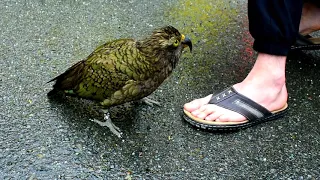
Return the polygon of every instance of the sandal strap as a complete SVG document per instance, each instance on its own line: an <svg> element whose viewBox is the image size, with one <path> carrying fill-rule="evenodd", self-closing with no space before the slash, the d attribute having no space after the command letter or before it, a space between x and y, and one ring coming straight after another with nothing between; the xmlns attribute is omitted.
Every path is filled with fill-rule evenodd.
<svg viewBox="0 0 320 180"><path fill-rule="evenodd" d="M272 115L272 113L268 110L262 106L250 99L237 92L233 87L230 87L225 90L217 94L212 96L211 101L210 99L209 104L214 104L221 107L231 110L240 114L247 118L247 120L251 121L255 120Z"/></svg>
<svg viewBox="0 0 320 180"><path fill-rule="evenodd" d="M291 50L319 50L320 48L320 38L313 38L312 36L308 35L302 36L304 35L298 34L295 44L291 46Z"/></svg>

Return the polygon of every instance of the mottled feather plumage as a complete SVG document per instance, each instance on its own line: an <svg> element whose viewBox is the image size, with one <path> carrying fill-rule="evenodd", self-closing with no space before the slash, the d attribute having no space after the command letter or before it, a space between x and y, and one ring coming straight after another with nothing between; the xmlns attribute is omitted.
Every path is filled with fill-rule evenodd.
<svg viewBox="0 0 320 180"><path fill-rule="evenodd" d="M66 95L70 95L93 100L99 101L103 107L108 107L121 104L127 102L137 100L147 96L157 89L165 79L169 76L179 60L183 48L188 44L191 50L191 41L180 34L178 30L171 26L167 26L156 30L148 37L139 41L131 39L120 39L106 43L100 46L85 59L75 64L60 75L50 81L56 81L53 87L53 91L63 91Z"/></svg>

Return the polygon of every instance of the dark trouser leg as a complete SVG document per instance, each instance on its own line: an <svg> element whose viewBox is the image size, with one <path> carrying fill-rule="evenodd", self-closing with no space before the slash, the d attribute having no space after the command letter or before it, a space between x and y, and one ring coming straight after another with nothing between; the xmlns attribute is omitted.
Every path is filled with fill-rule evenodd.
<svg viewBox="0 0 320 180"><path fill-rule="evenodd" d="M269 54L286 56L287 55L291 45L294 43L297 36L299 32L299 27L301 16L303 4L303 0L248 0L248 6L249 28L251 34L255 40L253 47L256 51Z"/></svg>

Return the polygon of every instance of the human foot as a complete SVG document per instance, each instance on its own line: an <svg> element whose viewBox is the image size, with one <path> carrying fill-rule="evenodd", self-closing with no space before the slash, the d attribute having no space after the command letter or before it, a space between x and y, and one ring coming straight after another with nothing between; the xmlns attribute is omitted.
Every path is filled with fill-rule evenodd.
<svg viewBox="0 0 320 180"><path fill-rule="evenodd" d="M271 112L282 108L286 105L287 99L287 90L285 84L285 65L286 57L282 56L275 56L259 53L257 60L253 68L244 81L233 86L236 91L250 99L261 105ZM184 105L184 109L192 114L192 116L205 120L209 121L230 122L241 122L246 120L245 117L233 111L231 111L213 104L208 104L212 96L212 94L203 98L192 101Z"/></svg>
<svg viewBox="0 0 320 180"><path fill-rule="evenodd" d="M320 8L315 5L311 3L304 3L299 29L300 34L305 35L309 34L315 31L320 30Z"/></svg>
<svg viewBox="0 0 320 180"><path fill-rule="evenodd" d="M243 122L247 119L238 113L224 108L213 104L208 103L212 97L212 93L211 95L192 101L184 105L184 109L189 112L195 117L205 120L209 121L226 122ZM258 104L264 107L271 112L274 112L283 108L286 106L287 96L287 91L285 85L283 87L280 91L277 89L268 88L268 90L263 89L259 88L255 88L249 85L244 88L246 90L240 90L239 86L244 86L242 85L246 83L240 83L233 86L234 89L238 92L244 91L240 94L252 100ZM252 93L245 93L250 92ZM256 89L261 89L259 90Z"/></svg>

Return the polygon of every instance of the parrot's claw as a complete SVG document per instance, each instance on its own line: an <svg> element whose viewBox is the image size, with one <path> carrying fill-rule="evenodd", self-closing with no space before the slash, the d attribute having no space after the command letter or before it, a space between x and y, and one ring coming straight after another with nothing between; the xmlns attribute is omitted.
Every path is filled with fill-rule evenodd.
<svg viewBox="0 0 320 180"><path fill-rule="evenodd" d="M160 102L153 100L149 98L146 97L142 99L143 102L151 106L155 105L160 106L161 106Z"/></svg>
<svg viewBox="0 0 320 180"><path fill-rule="evenodd" d="M95 119L92 120L92 121L97 123L101 126L107 126L113 134L114 134L118 137L121 138L122 134L122 132L121 132L119 127L115 126L111 121L111 119L109 119L103 122Z"/></svg>
<svg viewBox="0 0 320 180"><path fill-rule="evenodd" d="M101 126L107 126L113 134L114 134L118 137L121 138L122 134L122 133L119 127L118 127L112 123L109 112L105 110L101 110L104 112L104 119L105 121L103 122L96 119L90 120L100 125Z"/></svg>

